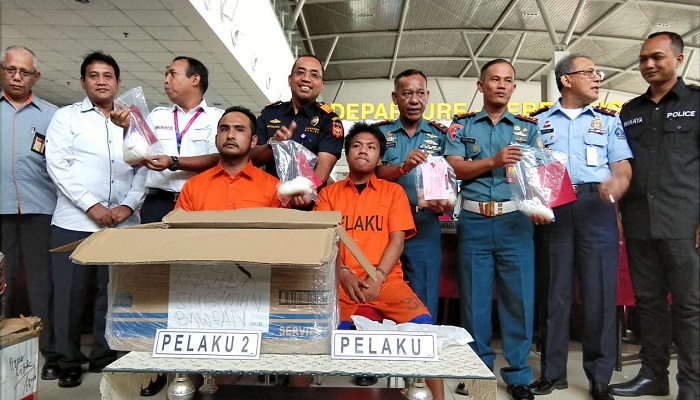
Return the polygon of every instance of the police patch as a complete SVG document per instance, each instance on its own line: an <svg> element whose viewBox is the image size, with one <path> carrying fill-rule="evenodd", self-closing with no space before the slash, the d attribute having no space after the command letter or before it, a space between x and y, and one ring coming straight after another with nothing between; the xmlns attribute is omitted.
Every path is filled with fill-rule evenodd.
<svg viewBox="0 0 700 400"><path fill-rule="evenodd" d="M463 126L460 124L452 124L449 128L449 135L451 140L454 141L457 135L463 130Z"/></svg>
<svg viewBox="0 0 700 400"><path fill-rule="evenodd" d="M615 131L615 134L618 139L622 140L626 140L626 136L622 127L618 126Z"/></svg>
<svg viewBox="0 0 700 400"><path fill-rule="evenodd" d="M332 130L333 136L337 138L341 138L344 136L344 132L342 124L338 121L334 121L332 125Z"/></svg>

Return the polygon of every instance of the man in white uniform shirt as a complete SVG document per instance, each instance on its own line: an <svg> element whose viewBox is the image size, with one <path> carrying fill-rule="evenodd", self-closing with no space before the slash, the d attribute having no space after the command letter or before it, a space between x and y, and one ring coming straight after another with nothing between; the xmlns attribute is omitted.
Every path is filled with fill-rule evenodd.
<svg viewBox="0 0 700 400"><path fill-rule="evenodd" d="M224 112L220 109L207 106L203 96L208 87L208 69L199 61L190 57L176 57L167 68L164 82L165 92L174 105L167 107L157 107L151 111L150 118L164 153L144 162L145 166L150 169L147 175L147 196L141 211L142 223L157 222L173 209L185 181L198 173L215 166L219 160L219 154L215 142L218 121ZM119 126L128 127L129 123L128 110L112 113L112 121Z"/></svg>
<svg viewBox="0 0 700 400"><path fill-rule="evenodd" d="M120 87L119 67L112 57L101 52L95 52L86 56L81 66L81 84L87 95L83 101L58 109L47 130L45 151L48 172L57 188L58 200L53 216L50 244L53 248L82 239L103 228L137 225L140 221L138 211L145 193L146 168L134 169L123 160L122 143L123 131L111 122L108 116L113 109L113 101ZM117 353L109 348L105 338L105 319L107 308L107 286L109 279L108 266L76 266L69 260L69 252L52 253L54 293L54 313L57 361L61 371L58 384L61 388L81 385L82 364L89 361L89 371L97 372L117 358ZM81 325L86 301L94 301L93 330L94 342L88 358L80 350ZM86 290L91 286L97 287L94 299L86 299Z"/></svg>

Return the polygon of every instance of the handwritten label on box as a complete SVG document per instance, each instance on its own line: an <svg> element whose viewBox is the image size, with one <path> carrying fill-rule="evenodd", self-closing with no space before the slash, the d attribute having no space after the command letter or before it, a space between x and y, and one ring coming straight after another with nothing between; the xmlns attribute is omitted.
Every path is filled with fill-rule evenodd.
<svg viewBox="0 0 700 400"><path fill-rule="evenodd" d="M332 335L332 359L362 359L385 360L423 361L438 361L436 333L432 332L362 331L333 330Z"/></svg>
<svg viewBox="0 0 700 400"><path fill-rule="evenodd" d="M205 265L173 264L170 269L168 323L168 329L247 329L269 331L270 290L271 266L248 266L236 264Z"/></svg>
<svg viewBox="0 0 700 400"><path fill-rule="evenodd" d="M259 359L262 332L256 331L184 330L158 329L156 335L152 356L157 357L198 358L243 359Z"/></svg>
<svg viewBox="0 0 700 400"><path fill-rule="evenodd" d="M34 394L37 390L38 348L38 338L34 338L0 349L0 399L23 399Z"/></svg>

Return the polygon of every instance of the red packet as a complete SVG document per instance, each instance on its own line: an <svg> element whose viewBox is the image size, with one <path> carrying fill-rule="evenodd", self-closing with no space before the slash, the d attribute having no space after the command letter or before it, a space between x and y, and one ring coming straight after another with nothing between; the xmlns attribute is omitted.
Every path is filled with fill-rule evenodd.
<svg viewBox="0 0 700 400"><path fill-rule="evenodd" d="M556 188L552 187L553 198L549 200L547 205L551 208L553 208L576 201L577 197L573 190L573 186L566 168L562 163L558 162L552 163L537 167L539 171L539 175L543 180L542 185L546 187L549 185L557 184L553 182L561 182ZM562 180L553 180L548 182L544 178L548 176L562 176Z"/></svg>

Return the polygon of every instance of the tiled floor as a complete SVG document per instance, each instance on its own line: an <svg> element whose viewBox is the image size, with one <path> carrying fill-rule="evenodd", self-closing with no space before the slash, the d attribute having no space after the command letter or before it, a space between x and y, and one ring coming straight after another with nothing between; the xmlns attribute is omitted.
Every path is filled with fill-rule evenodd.
<svg viewBox="0 0 700 400"><path fill-rule="evenodd" d="M101 398L99 389L101 374L95 374L86 372L83 376L83 383L80 387L64 389L57 386L57 381L40 381L38 400L96 400ZM537 396L542 400L571 400L588 399L588 383L582 370L582 357L580 343L571 341L569 359L569 389L557 391L547 396ZM631 362L623 365L622 371L613 373L612 383L625 381L635 376L639 368L639 363ZM677 385L675 381L676 361L674 356L671 366L671 396L663 397L647 396L636 398L640 400L659 399L674 399L677 391ZM352 386L352 380L348 377L324 377L322 382L323 386ZM454 380L446 380L446 398L457 400L472 400L468 397L454 394L458 381ZM530 361L534 371L535 378L539 377L539 354L532 351ZM497 400L505 400L509 399L505 386L499 378ZM623 354L636 354L638 350L637 346L625 345ZM248 376L243 378L241 383L248 384L258 384L256 378ZM155 400L163 400L166 398L164 389L159 395L149 398ZM504 360L498 357L496 369L504 366ZM387 385L386 379L382 379L377 385ZM500 349L500 343L495 342L494 346Z"/></svg>

